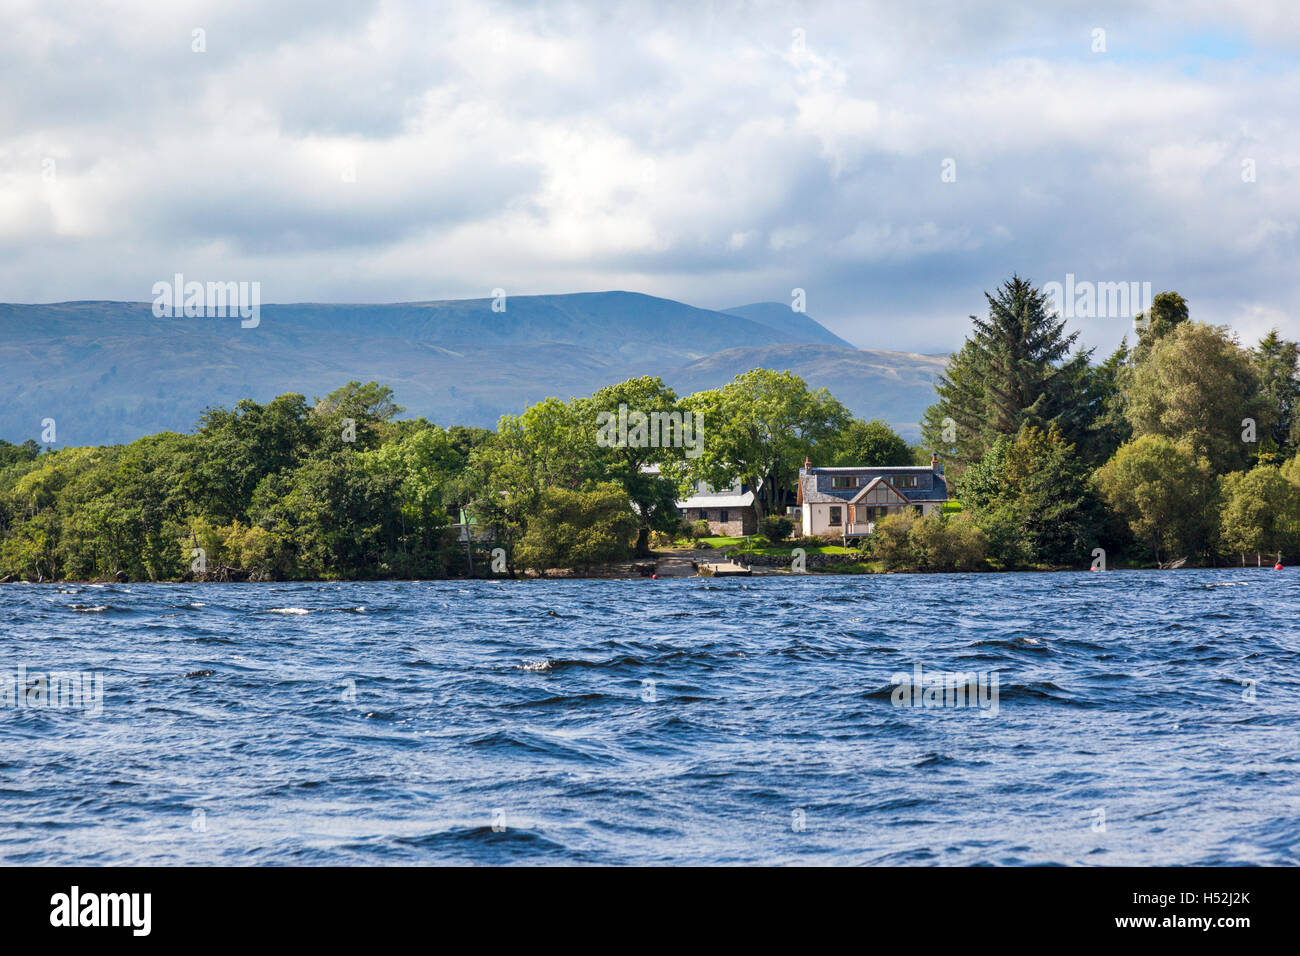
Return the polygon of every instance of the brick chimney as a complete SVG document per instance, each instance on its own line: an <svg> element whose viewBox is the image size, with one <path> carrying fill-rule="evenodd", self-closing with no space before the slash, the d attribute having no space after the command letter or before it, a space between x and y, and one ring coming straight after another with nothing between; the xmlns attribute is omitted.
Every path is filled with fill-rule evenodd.
<svg viewBox="0 0 1300 956"><path fill-rule="evenodd" d="M931 461L931 470L933 471L937 470L937 453L932 452Z"/></svg>

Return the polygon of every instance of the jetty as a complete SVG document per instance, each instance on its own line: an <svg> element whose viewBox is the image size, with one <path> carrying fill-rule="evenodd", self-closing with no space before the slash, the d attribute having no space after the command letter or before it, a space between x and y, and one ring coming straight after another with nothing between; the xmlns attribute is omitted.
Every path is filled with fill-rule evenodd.
<svg viewBox="0 0 1300 956"><path fill-rule="evenodd" d="M750 567L741 565L729 560L718 562L697 563L696 569L699 576L712 577L751 576L753 572Z"/></svg>
<svg viewBox="0 0 1300 956"><path fill-rule="evenodd" d="M715 559L710 552L702 550L677 550L663 553L659 556L655 573L656 577L664 578L702 576L711 577L742 576L750 576L754 573L751 568L733 561L729 556L724 554Z"/></svg>

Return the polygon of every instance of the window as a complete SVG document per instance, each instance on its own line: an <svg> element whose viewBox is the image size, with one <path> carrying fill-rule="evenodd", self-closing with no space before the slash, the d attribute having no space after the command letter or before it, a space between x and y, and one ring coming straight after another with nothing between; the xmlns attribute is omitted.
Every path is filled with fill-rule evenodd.
<svg viewBox="0 0 1300 956"><path fill-rule="evenodd" d="M831 526L840 526L842 523L842 510L840 506L831 506L829 510L829 522Z"/></svg>
<svg viewBox="0 0 1300 956"><path fill-rule="evenodd" d="M699 520L708 521L708 513L707 509L699 509Z"/></svg>
<svg viewBox="0 0 1300 956"><path fill-rule="evenodd" d="M891 479L891 483L900 488L914 488L918 487L918 476L912 475L901 475Z"/></svg>
<svg viewBox="0 0 1300 956"><path fill-rule="evenodd" d="M878 521L888 513L888 509L883 506L875 506L859 504L855 506L854 519L854 523L863 524Z"/></svg>
<svg viewBox="0 0 1300 956"><path fill-rule="evenodd" d="M831 486L833 490L852 489L858 487L858 479L854 476L833 476L831 480Z"/></svg>
<svg viewBox="0 0 1300 956"><path fill-rule="evenodd" d="M720 520L723 524L729 521L728 509L720 509Z"/></svg>

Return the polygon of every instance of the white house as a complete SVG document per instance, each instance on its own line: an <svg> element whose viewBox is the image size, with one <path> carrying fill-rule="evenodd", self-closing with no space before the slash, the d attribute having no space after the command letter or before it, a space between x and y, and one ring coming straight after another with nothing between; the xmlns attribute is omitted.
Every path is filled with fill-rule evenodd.
<svg viewBox="0 0 1300 956"><path fill-rule="evenodd" d="M799 473L798 504L801 516L802 533L806 536L838 536L846 542L872 533L876 521L890 514L910 510L919 515L941 512L949 496L942 468L933 455L930 466L871 467L863 466L814 468L808 459Z"/></svg>

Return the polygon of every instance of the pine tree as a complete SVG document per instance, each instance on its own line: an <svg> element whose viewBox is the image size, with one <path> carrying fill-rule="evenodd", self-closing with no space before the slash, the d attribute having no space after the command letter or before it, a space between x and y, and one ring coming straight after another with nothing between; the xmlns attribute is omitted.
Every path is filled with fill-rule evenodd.
<svg viewBox="0 0 1300 956"><path fill-rule="evenodd" d="M1045 429L1055 424L1067 442L1077 443L1084 439L1102 398L1091 385L1088 362L1090 350L1069 355L1078 333L1065 333L1065 320L1047 311L1047 298L1028 281L1014 275L992 295L985 293L989 307L988 318L971 317L975 329L935 385L940 400L926 411L922 432L930 446L940 450L959 470L983 457L999 436L1015 436L1025 424Z"/></svg>
<svg viewBox="0 0 1300 956"><path fill-rule="evenodd" d="M1271 437L1282 458L1286 458L1292 450L1300 427L1296 412L1300 409L1300 371L1297 366L1300 359L1300 346L1295 342L1282 339L1274 328L1261 341L1251 356L1261 379L1262 391L1268 400L1276 417L1271 430Z"/></svg>

